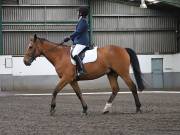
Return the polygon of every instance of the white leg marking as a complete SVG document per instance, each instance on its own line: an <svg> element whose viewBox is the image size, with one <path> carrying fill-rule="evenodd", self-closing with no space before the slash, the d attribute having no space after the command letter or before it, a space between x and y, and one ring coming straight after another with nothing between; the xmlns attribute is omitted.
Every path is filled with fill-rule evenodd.
<svg viewBox="0 0 180 135"><path fill-rule="evenodd" d="M109 112L111 107L112 107L112 103L106 103L106 104L103 110L103 113Z"/></svg>

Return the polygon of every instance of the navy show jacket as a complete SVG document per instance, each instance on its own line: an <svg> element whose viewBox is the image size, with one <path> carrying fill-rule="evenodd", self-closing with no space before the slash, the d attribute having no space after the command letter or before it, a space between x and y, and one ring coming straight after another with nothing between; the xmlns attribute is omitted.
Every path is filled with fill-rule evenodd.
<svg viewBox="0 0 180 135"><path fill-rule="evenodd" d="M73 45L79 44L84 45L88 47L89 47L89 39L88 28L88 24L86 18L80 18L76 26L76 30L70 35L70 39L73 41Z"/></svg>

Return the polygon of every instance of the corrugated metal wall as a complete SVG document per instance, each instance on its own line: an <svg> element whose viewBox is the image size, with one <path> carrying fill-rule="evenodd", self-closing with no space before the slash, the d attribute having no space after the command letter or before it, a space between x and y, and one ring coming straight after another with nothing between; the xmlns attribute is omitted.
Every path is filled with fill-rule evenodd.
<svg viewBox="0 0 180 135"><path fill-rule="evenodd" d="M177 37L178 41L177 39L178 48L178 52L180 52L180 17L178 17L178 26Z"/></svg>
<svg viewBox="0 0 180 135"><path fill-rule="evenodd" d="M144 54L163 53L173 53L177 52L177 37L176 39L177 33L176 34L177 26L177 17L174 15L166 12L162 12L157 10L147 9L142 9L138 7L132 6L106 0L99 0L92 3L93 23L93 33L94 43L101 46L105 46L108 44L116 44L125 47L129 47L134 49L138 53Z"/></svg>
<svg viewBox="0 0 180 135"><path fill-rule="evenodd" d="M98 16L98 17L94 15L93 20L93 25L94 31L104 31L102 30L111 31L130 31L135 30L133 31L142 30L167 30L176 29L177 22L176 17L170 17L172 16L166 17L158 17L150 16L142 17L138 17L130 16L132 17L114 16L107 16L109 17L103 16Z"/></svg>
<svg viewBox="0 0 180 135"><path fill-rule="evenodd" d="M71 33L67 32L40 32L42 31L36 32L31 32L33 31L25 32L27 31L23 32L17 32L13 31L15 32L5 32L3 35L4 40L3 41L3 54L19 55L23 55L24 53L24 51L27 47L30 37L32 37L32 35L36 33L39 37L42 37L54 42L58 43L63 40L64 37L69 35Z"/></svg>
<svg viewBox="0 0 180 135"><path fill-rule="evenodd" d="M56 4L63 5L84 5L82 4L87 5L87 0L19 0L19 4L25 5L26 4L42 5L58 5Z"/></svg>
<svg viewBox="0 0 180 135"><path fill-rule="evenodd" d="M1 0L2 4L18 4L18 0Z"/></svg>
<svg viewBox="0 0 180 135"><path fill-rule="evenodd" d="M93 41L92 42L101 47L110 44L114 44L119 45L123 47L129 47L134 49L138 53L144 54L163 53L175 53L178 51L177 38L177 34L176 32L178 25L177 17L170 13L161 12L156 10L148 9L140 9L139 7L131 6L106 0L91 0L92 18ZM30 35L36 33L42 37L47 38L55 42L61 42L64 36L69 35L74 29L77 19L77 10L80 5L88 5L88 0L19 0L19 5L3 5L2 15L3 23L3 54L18 55L23 55L25 47ZM13 4L16 0L12 0Z"/></svg>
<svg viewBox="0 0 180 135"><path fill-rule="evenodd" d="M87 5L87 0L50 0L52 1L46 0L19 0L19 5L11 5L11 2L7 5L3 5L2 17L3 23L3 54L8 55L8 54L13 55L23 55L25 49L30 37L34 34L36 33L40 37L46 38L54 42L61 42L65 36L67 36L74 31L75 25L77 21L77 10L80 5Z"/></svg>
<svg viewBox="0 0 180 135"><path fill-rule="evenodd" d="M77 10L78 6L74 6L68 7L63 5L51 6L49 5L45 6L41 5L31 6L33 5L23 6L7 5L5 6L4 4L2 14L2 18L4 22L32 22L37 21L35 22L42 21L66 21L70 20L73 21L77 20Z"/></svg>
<svg viewBox="0 0 180 135"><path fill-rule="evenodd" d="M131 6L117 2L113 2L113 0L93 0L92 4L93 12L94 14L98 14L103 15L101 14L108 15L131 15L138 16L151 15L155 16L160 15L167 15L168 13L169 12L165 13L161 12L158 10L152 10L148 8L146 9L142 9L138 7L132 6Z"/></svg>

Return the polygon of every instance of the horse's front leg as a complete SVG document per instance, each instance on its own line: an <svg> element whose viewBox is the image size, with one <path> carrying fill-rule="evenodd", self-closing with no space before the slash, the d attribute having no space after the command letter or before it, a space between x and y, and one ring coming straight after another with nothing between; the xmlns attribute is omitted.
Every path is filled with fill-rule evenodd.
<svg viewBox="0 0 180 135"><path fill-rule="evenodd" d="M52 116L55 112L56 102L56 97L59 91L60 92L62 90L67 83L67 81L66 80L62 78L58 84L57 85L52 95L52 99L51 104L50 113Z"/></svg>
<svg viewBox="0 0 180 135"><path fill-rule="evenodd" d="M78 84L77 81L74 81L70 83L70 84L78 97L81 102L83 109L83 114L86 114L87 116L87 109L88 109L87 105L82 96L82 94Z"/></svg>

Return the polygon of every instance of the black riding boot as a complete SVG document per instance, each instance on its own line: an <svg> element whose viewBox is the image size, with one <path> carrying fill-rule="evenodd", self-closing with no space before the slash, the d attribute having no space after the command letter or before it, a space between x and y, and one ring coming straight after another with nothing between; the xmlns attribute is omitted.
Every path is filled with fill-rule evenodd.
<svg viewBox="0 0 180 135"><path fill-rule="evenodd" d="M74 59L76 62L78 69L78 77L80 77L86 74L85 73L85 72L83 64L79 56L77 54L76 56L75 54Z"/></svg>

